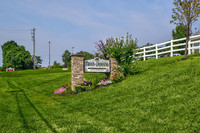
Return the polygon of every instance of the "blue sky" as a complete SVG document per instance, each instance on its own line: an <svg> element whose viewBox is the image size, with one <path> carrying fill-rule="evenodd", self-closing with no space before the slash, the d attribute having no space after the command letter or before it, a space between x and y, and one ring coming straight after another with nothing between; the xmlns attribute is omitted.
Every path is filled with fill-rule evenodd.
<svg viewBox="0 0 200 133"><path fill-rule="evenodd" d="M116 37L125 36L128 31L133 37L138 39L138 45L143 45L149 42L152 43L160 43L171 39L171 31L175 26L170 23L173 5L173 0L72 0L6 0L0 0L0 45L2 45L9 40L15 40L19 45L23 45L32 53L33 49L31 37L31 29L36 27L36 55L40 55L43 60L43 66L48 66L48 42L52 41L51 50L51 63L52 65L54 60L62 62L61 56L66 49L70 51L74 47L74 52L77 52L81 50L94 53L95 49L94 41L103 40L110 37ZM192 27L196 27L199 29L199 23L197 23ZM2 61L2 52L0 49L0 58ZM0 61L0 66L3 64Z"/></svg>

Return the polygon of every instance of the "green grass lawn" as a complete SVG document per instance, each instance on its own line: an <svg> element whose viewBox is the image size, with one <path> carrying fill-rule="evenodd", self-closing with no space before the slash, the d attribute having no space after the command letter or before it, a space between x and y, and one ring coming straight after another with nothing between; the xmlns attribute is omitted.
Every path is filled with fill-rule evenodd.
<svg viewBox="0 0 200 133"><path fill-rule="evenodd" d="M191 57L187 60L180 60L182 57L154 59L139 62L138 64L141 69L136 75L130 76L123 81L109 86L86 92L80 93L76 95L68 95L64 96L54 95L53 92L61 86L66 84L70 79L71 76L69 72L58 70L27 71L11 72L0 72L0 132L90 132L94 133L99 132L200 132L200 56ZM94 78L103 75L99 74L88 73L84 75L86 79Z"/></svg>

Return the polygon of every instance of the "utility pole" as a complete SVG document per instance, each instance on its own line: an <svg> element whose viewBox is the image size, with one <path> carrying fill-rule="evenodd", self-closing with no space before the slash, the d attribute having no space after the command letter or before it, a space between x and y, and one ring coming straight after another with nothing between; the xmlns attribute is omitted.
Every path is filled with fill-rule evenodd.
<svg viewBox="0 0 200 133"><path fill-rule="evenodd" d="M50 40L49 42L49 69L50 67Z"/></svg>
<svg viewBox="0 0 200 133"><path fill-rule="evenodd" d="M32 35L33 41L33 70L35 70L35 29L34 27L32 31L33 37Z"/></svg>

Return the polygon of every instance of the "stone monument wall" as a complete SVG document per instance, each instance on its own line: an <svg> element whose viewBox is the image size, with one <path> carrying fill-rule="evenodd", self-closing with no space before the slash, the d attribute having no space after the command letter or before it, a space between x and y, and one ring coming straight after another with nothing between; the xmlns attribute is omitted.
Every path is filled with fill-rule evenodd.
<svg viewBox="0 0 200 133"><path fill-rule="evenodd" d="M74 92L75 88L75 85L81 82L83 82L84 78L84 55L80 54L75 54L71 55L71 79L72 89ZM115 71L119 66L117 61L113 58L110 58L110 78L112 78L112 76Z"/></svg>
<svg viewBox="0 0 200 133"><path fill-rule="evenodd" d="M111 67L110 72L110 78L112 78L112 76L115 71L119 66L118 63L115 58L110 58L110 63Z"/></svg>
<svg viewBox="0 0 200 133"><path fill-rule="evenodd" d="M84 55L80 54L75 54L77 55L73 54L75 55L71 55L71 73L72 77L71 78L72 89L74 92L75 88L75 85L81 82L83 82L84 78Z"/></svg>

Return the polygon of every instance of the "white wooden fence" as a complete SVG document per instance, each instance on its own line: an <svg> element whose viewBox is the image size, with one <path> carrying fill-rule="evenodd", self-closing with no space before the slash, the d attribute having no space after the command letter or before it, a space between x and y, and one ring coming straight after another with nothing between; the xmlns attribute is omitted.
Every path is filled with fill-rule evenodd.
<svg viewBox="0 0 200 133"><path fill-rule="evenodd" d="M175 44L174 44L175 42L184 41L187 39L185 38L180 38L182 39L178 39L165 42L159 44L151 45L153 46L148 46L137 49L137 51L141 51L136 53L137 58L142 58L143 56L143 60L146 60L146 58L151 57L155 57L157 60L160 54L161 55L169 53L172 58L174 54L174 53L180 51L184 51L185 49L186 48L177 49L173 49L174 47L181 46L185 46L186 44L187 43ZM200 49L200 45L198 46L194 46L195 43L200 43L200 35L193 35L195 36L190 36L190 40L188 44L188 54L192 54L190 53L194 52L194 49ZM171 49L167 51L163 51L166 49ZM149 54L147 53L152 53L150 52L154 52L153 54ZM165 46L168 44L170 46ZM158 51L163 50L160 52ZM138 55L140 56L137 56Z"/></svg>

